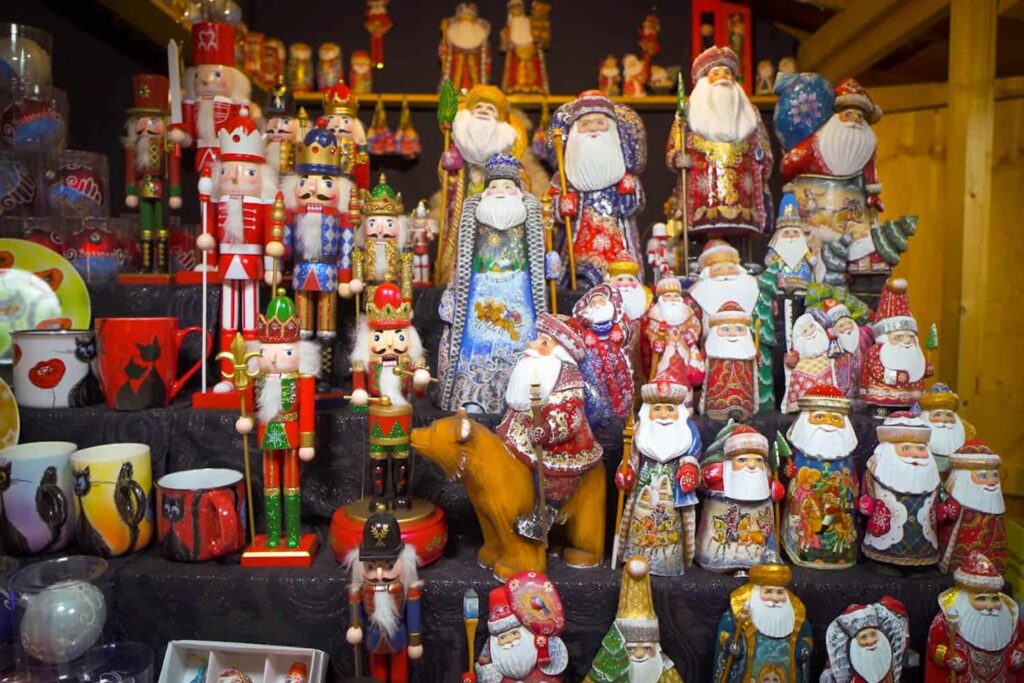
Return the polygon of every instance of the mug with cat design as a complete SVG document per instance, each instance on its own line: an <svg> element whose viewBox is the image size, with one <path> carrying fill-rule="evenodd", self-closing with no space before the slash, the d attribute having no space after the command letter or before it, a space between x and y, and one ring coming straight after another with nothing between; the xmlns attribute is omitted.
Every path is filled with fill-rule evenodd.
<svg viewBox="0 0 1024 683"><path fill-rule="evenodd" d="M78 542L80 551L106 558L119 556L140 550L149 544L153 533L152 484L151 456L149 446L141 443L114 443L78 450L71 455Z"/></svg>
<svg viewBox="0 0 1024 683"><path fill-rule="evenodd" d="M32 442L0 449L0 539L7 554L18 556L38 555L64 549L75 537L75 515L70 457L77 449L76 444L68 442Z"/></svg>
<svg viewBox="0 0 1024 683"><path fill-rule="evenodd" d="M156 509L158 538L162 555L172 561L205 561L232 555L242 550L246 542L245 505L245 487L242 473L231 469L208 468L182 471L165 475L158 480L156 486Z"/></svg>
<svg viewBox="0 0 1024 683"><path fill-rule="evenodd" d="M95 371L95 333L91 330L25 330L14 333L13 391L19 407L50 408L82 407L102 402L103 397Z"/></svg>

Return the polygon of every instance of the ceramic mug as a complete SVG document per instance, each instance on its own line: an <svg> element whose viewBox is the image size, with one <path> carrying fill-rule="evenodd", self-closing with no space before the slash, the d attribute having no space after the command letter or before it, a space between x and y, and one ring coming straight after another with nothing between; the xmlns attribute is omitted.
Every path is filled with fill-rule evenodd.
<svg viewBox="0 0 1024 683"><path fill-rule="evenodd" d="M13 389L18 406L33 408L62 408L87 406L101 402L103 398L94 369L96 356L95 333L91 330L26 330L14 333L13 372Z"/></svg>
<svg viewBox="0 0 1024 683"><path fill-rule="evenodd" d="M76 451L71 456L78 541L79 547L83 552L107 558L131 553L146 547L152 538L152 476L150 448L144 443L116 443L97 446Z"/></svg>
<svg viewBox="0 0 1024 683"><path fill-rule="evenodd" d="M200 368L202 358L178 377L178 355L185 337L192 333L204 333L200 326L179 329L177 319L172 317L152 318L101 318L96 320L99 377L108 407L114 410L138 410L167 406L189 379ZM212 347L212 337L207 333L207 349Z"/></svg>
<svg viewBox="0 0 1024 683"><path fill-rule="evenodd" d="M246 539L245 510L245 489L243 475L235 470L210 468L183 471L164 475L156 483L156 512L161 552L165 558L174 561L205 561L231 555L243 549Z"/></svg>
<svg viewBox="0 0 1024 683"><path fill-rule="evenodd" d="M7 553L16 556L36 555L59 550L70 544L75 535L75 516L70 458L78 447L72 442L33 442L0 449L0 538Z"/></svg>

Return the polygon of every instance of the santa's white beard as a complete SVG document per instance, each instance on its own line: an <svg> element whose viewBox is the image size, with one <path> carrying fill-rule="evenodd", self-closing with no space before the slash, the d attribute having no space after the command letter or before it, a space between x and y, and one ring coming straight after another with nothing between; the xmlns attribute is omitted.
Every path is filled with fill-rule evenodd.
<svg viewBox="0 0 1024 683"><path fill-rule="evenodd" d="M971 481L970 471L964 470L955 470L950 473L947 483L952 497L962 506L986 514L1003 514L1005 510L1005 505L1000 485L996 484L990 489Z"/></svg>
<svg viewBox="0 0 1024 683"><path fill-rule="evenodd" d="M770 488L767 475L764 470L749 470L745 468L739 471L734 471L730 462L726 460L723 464L723 489L725 497L740 501L762 501L768 499L770 492Z"/></svg>
<svg viewBox="0 0 1024 683"><path fill-rule="evenodd" d="M490 651L491 659L497 671L506 677L515 680L524 679L533 669L536 665L537 659L537 650L532 634L522 628L520 638L512 644L504 647L498 644L498 638L495 634L490 636Z"/></svg>
<svg viewBox="0 0 1024 683"><path fill-rule="evenodd" d="M722 142L734 142L747 138L754 130L760 118L759 114L753 107L742 88L736 82L720 81L712 85L706 76L699 79L691 94L687 122L691 129L705 139Z"/></svg>
<svg viewBox="0 0 1024 683"><path fill-rule="evenodd" d="M196 103L197 107L195 117L195 122L198 141L208 143L217 143L217 136L214 121L214 110L215 102L213 98L201 98Z"/></svg>
<svg viewBox="0 0 1024 683"><path fill-rule="evenodd" d="M770 247L783 261L789 268L796 269L804 258L810 258L810 252L805 237L801 236L796 238L780 238L774 239Z"/></svg>
<svg viewBox="0 0 1024 683"><path fill-rule="evenodd" d="M656 683L664 672L663 656L658 646L656 654L652 657L645 657L642 659L635 659L630 656L628 679L630 683Z"/></svg>
<svg viewBox="0 0 1024 683"><path fill-rule="evenodd" d="M722 276L711 278L706 268L701 276L689 291L707 316L716 313L725 302L734 301L746 312L751 312L758 296L758 287L756 279L742 270L741 274L734 276Z"/></svg>
<svg viewBox="0 0 1024 683"><path fill-rule="evenodd" d="M282 393L281 388L282 384L280 375L276 376L266 376L259 391L257 398L257 417L262 424L268 424L281 413Z"/></svg>
<svg viewBox="0 0 1024 683"><path fill-rule="evenodd" d="M404 378L394 373L391 367L385 367L381 370L379 383L381 395L389 397L393 406L404 406L409 404L403 393L403 388Z"/></svg>
<svg viewBox="0 0 1024 683"><path fill-rule="evenodd" d="M550 355L545 356L532 349L527 349L511 371L505 395L506 402L512 409L522 411L529 410L531 406L531 386L535 381L540 383L540 399L546 402L557 381L563 362L575 363L572 358L562 347L557 347Z"/></svg>
<svg viewBox="0 0 1024 683"><path fill-rule="evenodd" d="M295 239L298 255L307 259L318 258L322 255L322 241L321 237L322 217L321 213L304 213L299 215Z"/></svg>
<svg viewBox="0 0 1024 683"><path fill-rule="evenodd" d="M967 591L961 590L955 599L953 607L959 615L959 633L967 642L976 647L989 652L996 652L1005 648L1010 642L1015 632L1016 620L1005 602L1001 602L999 610L981 612L972 606Z"/></svg>
<svg viewBox="0 0 1024 683"><path fill-rule="evenodd" d="M931 433L929 443L929 449L935 454L948 456L958 451L965 441L965 432L963 424L960 418L956 415L954 424L944 423L939 424L929 421L926 413L921 416L926 420L931 428Z"/></svg>
<svg viewBox="0 0 1024 683"><path fill-rule="evenodd" d="M627 171L621 147L619 132L616 124L611 122L607 131L600 131L592 133L580 133L575 123L569 131L565 154L565 170L568 181L577 190L585 192L601 190L616 184L623 178Z"/></svg>
<svg viewBox="0 0 1024 683"><path fill-rule="evenodd" d="M397 606L393 595L386 591L375 591L373 595L374 612L370 617L369 621L389 636L393 635L397 629L399 624L399 615Z"/></svg>
<svg viewBox="0 0 1024 683"><path fill-rule="evenodd" d="M635 444L640 453L660 463L666 463L686 453L690 448L693 438L688 422L685 416L686 410L684 406L679 406L683 414L675 421L655 421L650 418L650 406L645 404L639 409L638 424L635 437Z"/></svg>
<svg viewBox="0 0 1024 683"><path fill-rule="evenodd" d="M582 312L582 316L591 323L604 323L612 320L615 315L615 307L611 302L607 302L598 306L589 306Z"/></svg>
<svg viewBox="0 0 1024 683"><path fill-rule="evenodd" d="M465 160L474 165L481 166L494 154L507 153L516 141L516 131L509 123L495 119L476 118L469 109L458 111L454 120L452 132L456 146Z"/></svg>
<svg viewBox="0 0 1024 683"><path fill-rule="evenodd" d="M476 19L466 19L449 22L447 30L447 38L450 43L461 50L476 50L486 40L489 34L489 28Z"/></svg>
<svg viewBox="0 0 1024 683"><path fill-rule="evenodd" d="M940 482L940 475L934 458L920 459L901 458L895 451L895 444L890 442L880 442L874 453L875 460L874 477L883 484L897 492L912 494L930 493L936 490Z"/></svg>
<svg viewBox="0 0 1024 683"><path fill-rule="evenodd" d="M795 615L792 604L789 600L781 603L770 603L763 601L756 586L748 602L751 620L757 631L768 637L775 638L789 637L792 633L795 623Z"/></svg>
<svg viewBox="0 0 1024 683"><path fill-rule="evenodd" d="M483 194L475 212L476 219L481 223L497 230L503 231L522 224L526 221L527 211L520 191L517 195L500 197Z"/></svg>
<svg viewBox="0 0 1024 683"><path fill-rule="evenodd" d="M741 337L725 337L719 336L714 328L712 328L705 342L705 353L708 358L717 359L748 360L753 359L756 354L754 341L749 332Z"/></svg>
<svg viewBox="0 0 1024 683"><path fill-rule="evenodd" d="M798 354L800 359L807 359L825 355L828 349L829 340L825 331L820 325L813 321L804 325L808 324L815 326L815 334L811 337L804 337L803 332L804 326L795 327L793 331L793 348Z"/></svg>
<svg viewBox="0 0 1024 683"><path fill-rule="evenodd" d="M243 201L241 197L234 197L230 196L224 200L226 209L226 216L224 224L224 232L223 241L227 243L241 243L243 240L244 226L243 211Z"/></svg>
<svg viewBox="0 0 1024 683"><path fill-rule="evenodd" d="M865 679L867 683L879 683L890 672L892 661L892 646L885 634L876 629L878 639L875 645L870 649L866 649L857 642L856 638L852 638L850 642L850 663L855 672Z"/></svg>
<svg viewBox="0 0 1024 683"><path fill-rule="evenodd" d="M868 123L845 123L840 120L838 114L834 114L824 126L817 132L817 144L822 160L830 171L836 176L844 176L860 173L868 162L876 148L876 135Z"/></svg>
<svg viewBox="0 0 1024 683"><path fill-rule="evenodd" d="M633 321L639 320L645 314L647 307L647 298L645 290L639 286L631 287L618 287L622 299L623 312L628 320Z"/></svg>
<svg viewBox="0 0 1024 683"><path fill-rule="evenodd" d="M659 301L657 305L657 318L672 326L681 325L686 321L690 314L687 306L681 301Z"/></svg>
<svg viewBox="0 0 1024 683"><path fill-rule="evenodd" d="M160 136L145 133L138 136L135 142L135 169L144 170L149 168L149 153L151 141L159 140Z"/></svg>
<svg viewBox="0 0 1024 683"><path fill-rule="evenodd" d="M907 373L910 382L917 382L923 378L926 367L926 360L920 347L916 342L909 345L896 345L889 342L887 334L881 342L882 346L879 353L879 359L886 370L903 371Z"/></svg>
<svg viewBox="0 0 1024 683"><path fill-rule="evenodd" d="M531 22L529 17L523 16L515 16L508 19L509 36L510 42L515 46L524 46L532 44L533 40Z"/></svg>
<svg viewBox="0 0 1024 683"><path fill-rule="evenodd" d="M810 424L809 414L801 412L788 432L788 437L793 446L808 455L828 460L835 460L848 456L857 445L857 439L856 434L848 418L844 418L844 426L840 429L825 425Z"/></svg>
<svg viewBox="0 0 1024 683"><path fill-rule="evenodd" d="M844 351L851 354L858 352L860 347L860 334L859 330L856 326L847 332L837 332L837 338Z"/></svg>

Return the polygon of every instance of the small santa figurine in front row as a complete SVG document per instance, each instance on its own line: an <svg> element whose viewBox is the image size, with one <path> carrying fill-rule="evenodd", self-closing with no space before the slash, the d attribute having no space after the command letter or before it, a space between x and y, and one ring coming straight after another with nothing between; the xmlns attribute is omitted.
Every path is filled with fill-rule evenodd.
<svg viewBox="0 0 1024 683"><path fill-rule="evenodd" d="M855 604L849 607L829 625L825 637L828 659L819 683L869 683L898 682L904 669L909 640L909 621L906 609L903 603L886 594L877 603L865 605Z"/></svg>
<svg viewBox="0 0 1024 683"><path fill-rule="evenodd" d="M1019 609L1016 601L1002 592L1004 581L993 563L981 553L973 553L954 574L954 586L940 594L938 600L940 608L929 629L926 656L925 683L944 683L950 680L965 682L986 681L1018 681L1024 677L1024 631L1019 620Z"/></svg>

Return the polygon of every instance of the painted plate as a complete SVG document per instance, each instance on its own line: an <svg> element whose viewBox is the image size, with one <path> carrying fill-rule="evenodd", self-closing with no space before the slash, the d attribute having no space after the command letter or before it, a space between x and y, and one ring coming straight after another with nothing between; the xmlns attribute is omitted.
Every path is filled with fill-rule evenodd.
<svg viewBox="0 0 1024 683"><path fill-rule="evenodd" d="M30 329L88 329L91 321L91 302L84 280L70 263L56 252L39 244L20 239L0 238L0 362L11 362L12 332Z"/></svg>
<svg viewBox="0 0 1024 683"><path fill-rule="evenodd" d="M16 445L19 439L20 429L20 418L18 406L12 391L5 381L0 378L0 448L5 448Z"/></svg>

